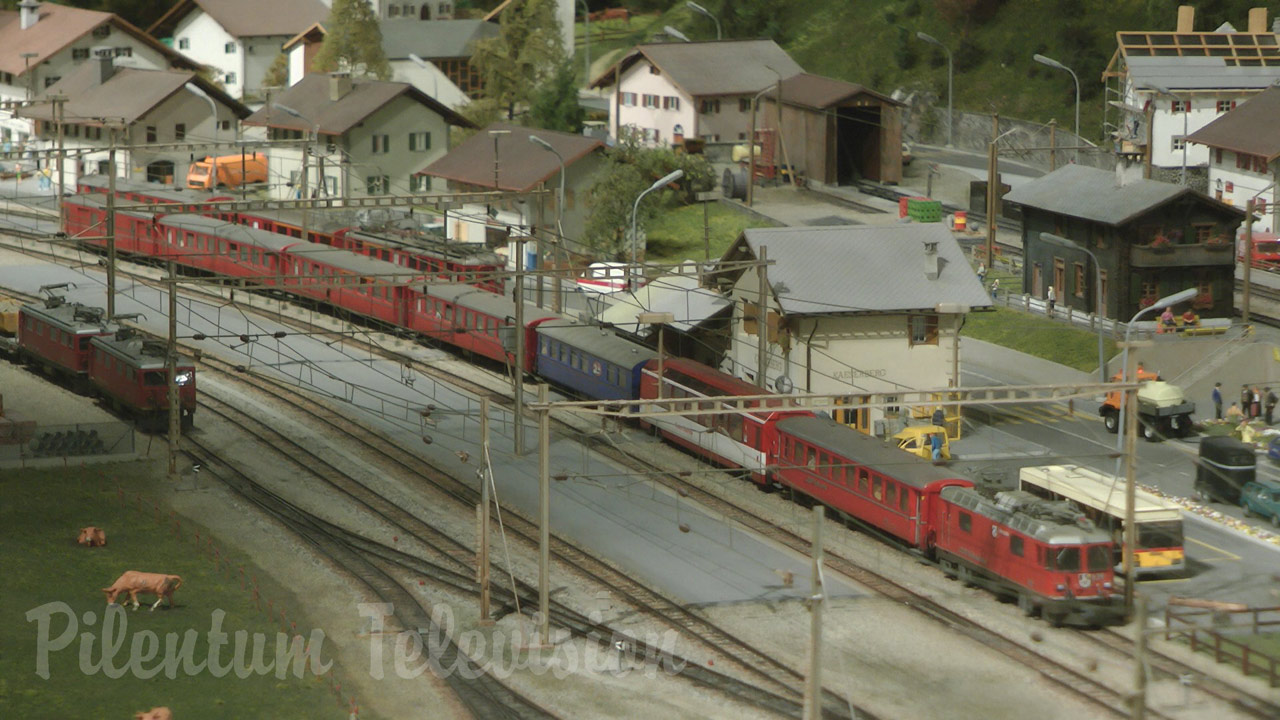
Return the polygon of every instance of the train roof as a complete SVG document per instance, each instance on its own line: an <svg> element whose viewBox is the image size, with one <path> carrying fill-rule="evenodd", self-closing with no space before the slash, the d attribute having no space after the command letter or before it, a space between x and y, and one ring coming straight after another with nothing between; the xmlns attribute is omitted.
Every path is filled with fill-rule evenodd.
<svg viewBox="0 0 1280 720"><path fill-rule="evenodd" d="M126 362L129 366L145 370L166 369L166 342L160 339L142 336L132 332L124 332L113 335L94 337L90 342L96 347ZM193 369L193 362L191 358L180 355L176 366L180 369Z"/></svg>
<svg viewBox="0 0 1280 720"><path fill-rule="evenodd" d="M103 308L84 305L80 303L65 303L52 307L30 304L22 306L22 313L35 316L67 333L78 334L96 335L115 331L119 327L106 319L106 312Z"/></svg>
<svg viewBox="0 0 1280 720"><path fill-rule="evenodd" d="M226 198L226 194L180 188L158 183L149 183L117 178L115 185L117 194L128 193L146 194L160 201L180 203L197 203ZM78 185L92 188L105 194L109 188L109 178L105 175L86 175L79 178ZM128 204L134 201L120 200L120 204Z"/></svg>
<svg viewBox="0 0 1280 720"><path fill-rule="evenodd" d="M1111 542L1111 536L1106 532L1101 530L1067 503L1047 501L1024 491L1000 491L990 497L973 488L957 487L942 488L940 495L946 500L1036 539L1052 545L1073 545Z"/></svg>
<svg viewBox="0 0 1280 720"><path fill-rule="evenodd" d="M504 296L463 283L428 283L425 288L425 295L452 303L464 308L499 318L514 317L515 313L514 301ZM524 307L524 321L526 325L542 320L563 320L567 323L568 319L563 316L526 303Z"/></svg>
<svg viewBox="0 0 1280 720"><path fill-rule="evenodd" d="M314 245L321 248L329 247L305 242L290 236L236 224L219 218L195 214L175 214L166 216L158 221L160 225L172 227L178 229L204 233L212 236L277 252L297 245Z"/></svg>
<svg viewBox="0 0 1280 720"><path fill-rule="evenodd" d="M81 193L64 196L63 204L79 205L105 211L106 205L105 195L96 193ZM157 217L156 213L134 210L116 210L117 214L144 220L153 220ZM118 203L122 205L130 202L126 200Z"/></svg>
<svg viewBox="0 0 1280 720"><path fill-rule="evenodd" d="M401 235L354 229L347 232L345 236L364 242L414 253L443 258L460 265L505 267L505 261L483 243L471 243L451 242L417 233Z"/></svg>
<svg viewBox="0 0 1280 720"><path fill-rule="evenodd" d="M763 395L770 392L751 383L723 372L699 362L685 358L673 358L669 357L664 360L664 373L668 374L678 372L695 379L701 380L703 384L718 391L717 396Z"/></svg>
<svg viewBox="0 0 1280 720"><path fill-rule="evenodd" d="M406 281L416 277L421 277L419 273L390 262L368 257L354 252L322 244L312 243L303 243L297 241L287 251L289 255L304 258L357 275L383 277Z"/></svg>
<svg viewBox="0 0 1280 720"><path fill-rule="evenodd" d="M618 366L633 367L657 357L657 352L646 346L623 337L608 329L595 325L547 323L539 326L539 335L551 338Z"/></svg>
<svg viewBox="0 0 1280 720"><path fill-rule="evenodd" d="M826 416L798 415L780 420L776 425L779 430L857 464L866 466L909 486L923 489L944 481L959 481L972 486L972 481L958 477L948 469L900 449L893 444L836 422Z"/></svg>

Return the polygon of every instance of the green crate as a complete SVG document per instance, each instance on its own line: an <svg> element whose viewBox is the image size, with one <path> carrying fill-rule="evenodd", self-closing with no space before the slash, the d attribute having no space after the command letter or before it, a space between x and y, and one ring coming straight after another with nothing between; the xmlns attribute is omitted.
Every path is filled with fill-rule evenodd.
<svg viewBox="0 0 1280 720"><path fill-rule="evenodd" d="M918 199L910 199L908 202L908 216L915 222L941 222L942 216L942 209L941 202L936 200Z"/></svg>

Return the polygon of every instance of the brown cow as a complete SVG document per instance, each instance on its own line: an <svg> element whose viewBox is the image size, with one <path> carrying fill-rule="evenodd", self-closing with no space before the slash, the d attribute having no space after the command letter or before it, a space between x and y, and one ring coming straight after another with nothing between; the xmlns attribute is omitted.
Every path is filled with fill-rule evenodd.
<svg viewBox="0 0 1280 720"><path fill-rule="evenodd" d="M157 596L157 600L150 608L152 612L166 599L169 606L173 607L172 594L183 585L180 576L134 571L124 572L110 587L101 589L106 595L108 604L114 604L121 593L127 593L135 611L139 606L137 595L143 593Z"/></svg>
<svg viewBox="0 0 1280 720"><path fill-rule="evenodd" d="M98 547L106 545L106 541L105 532L100 528L93 526L89 526L81 529L77 540L78 544L90 547Z"/></svg>
<svg viewBox="0 0 1280 720"><path fill-rule="evenodd" d="M162 706L154 707L148 711L135 713L135 720L173 720L173 716L172 711L167 707Z"/></svg>

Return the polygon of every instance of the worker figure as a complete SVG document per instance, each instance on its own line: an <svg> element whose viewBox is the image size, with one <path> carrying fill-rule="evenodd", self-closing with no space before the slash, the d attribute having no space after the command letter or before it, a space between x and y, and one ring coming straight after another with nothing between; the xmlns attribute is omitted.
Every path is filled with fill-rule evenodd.
<svg viewBox="0 0 1280 720"><path fill-rule="evenodd" d="M940 433L932 433L930 436L930 443L932 454L932 458L935 462L942 460L942 437Z"/></svg>
<svg viewBox="0 0 1280 720"><path fill-rule="evenodd" d="M1199 316L1189 307L1182 315L1183 329L1186 329L1199 326Z"/></svg>

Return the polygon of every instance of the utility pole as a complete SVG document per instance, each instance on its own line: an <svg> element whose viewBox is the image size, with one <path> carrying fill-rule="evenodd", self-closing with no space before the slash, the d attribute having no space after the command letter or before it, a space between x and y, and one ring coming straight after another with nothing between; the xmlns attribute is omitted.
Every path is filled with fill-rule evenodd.
<svg viewBox="0 0 1280 720"><path fill-rule="evenodd" d="M1122 564L1125 575L1125 589L1124 600L1126 617L1131 616L1134 606L1135 575L1134 560L1134 551L1136 542L1135 497L1136 476L1135 457L1138 420L1137 413L1137 393L1128 389L1124 391L1125 404L1124 408L1125 416L1124 458L1126 480L1123 560ZM1127 360L1123 378L1133 380L1137 378L1137 355L1128 348L1125 353Z"/></svg>
<svg viewBox="0 0 1280 720"><path fill-rule="evenodd" d="M986 264L989 269L993 269L995 264L994 257L994 250L996 233L997 207L997 188L999 184L998 174L997 143L999 135L999 116L997 112L992 115L993 125L993 134L989 149L987 180L987 235Z"/></svg>
<svg viewBox="0 0 1280 720"><path fill-rule="evenodd" d="M62 204L64 193L64 164L65 160L63 119L66 97L59 95L52 98L56 129L56 148L57 152L56 161L57 185L56 204L59 214L60 230L66 230L62 216Z"/></svg>
<svg viewBox="0 0 1280 720"><path fill-rule="evenodd" d="M1050 172L1054 171L1056 167L1056 119L1049 121L1050 139L1050 145L1049 156Z"/></svg>
<svg viewBox="0 0 1280 720"><path fill-rule="evenodd" d="M1246 210L1244 243L1245 247L1244 252L1242 302L1241 311L1242 323L1250 323L1251 295L1251 270L1254 256L1253 229L1254 214L1256 207L1256 195L1247 201Z"/></svg>
<svg viewBox="0 0 1280 720"><path fill-rule="evenodd" d="M513 372L514 392L514 454L518 457L523 454L524 429L523 425L524 403L523 375L525 360L524 312L524 274L523 270L524 238L520 237L515 241L516 253L515 286L514 294L515 308L514 328L515 344L515 367Z"/></svg>
<svg viewBox="0 0 1280 720"><path fill-rule="evenodd" d="M481 470L480 477L482 486L479 513L479 547L477 555L477 580L480 585L480 613L479 624L484 625L492 625L493 621L490 616L489 546L490 510L490 485L492 474L489 458L489 408L490 402L488 398L481 398L480 415L482 446Z"/></svg>
<svg viewBox="0 0 1280 720"><path fill-rule="evenodd" d="M1154 99L1147 103L1145 113L1146 131L1144 161L1144 179L1150 179L1152 174L1153 134L1154 104Z"/></svg>
<svg viewBox="0 0 1280 720"><path fill-rule="evenodd" d="M106 200L106 217L107 267L107 317L115 317L116 265L115 199L116 193L116 176L117 126L113 125L109 127L110 143L108 155L108 192Z"/></svg>
<svg viewBox="0 0 1280 720"><path fill-rule="evenodd" d="M549 556L550 472L550 435L548 399L549 389L548 384L540 384L539 389L539 402L543 406L539 413L539 445L540 449L539 470L539 605L541 642L546 645L550 645L549 622Z"/></svg>
<svg viewBox="0 0 1280 720"><path fill-rule="evenodd" d="M746 205L751 208L753 204L756 167L755 137L756 119L756 114L759 96L758 95L751 101L750 122L747 135L747 140L749 160L749 170L747 179L746 198Z"/></svg>
<svg viewBox="0 0 1280 720"><path fill-rule="evenodd" d="M177 375L178 352L177 347L177 322L176 318L177 306L176 296L177 286L176 266L173 260L167 262L168 276L168 332L166 356L169 416L168 421L168 478L172 481L177 481L177 459L181 427L181 413Z"/></svg>
<svg viewBox="0 0 1280 720"><path fill-rule="evenodd" d="M308 131L304 131L304 135L301 158L302 162L300 174L300 199L309 199L308 167L309 163L308 157L309 153L310 134ZM300 223L301 229L301 240L309 243L308 212L307 204L305 202L300 209L301 213Z"/></svg>
<svg viewBox="0 0 1280 720"><path fill-rule="evenodd" d="M761 245L759 253L758 278L759 288L757 306L757 333L758 337L756 385L763 390L767 389L767 365L768 311L767 295L768 291L767 268L767 246Z"/></svg>
<svg viewBox="0 0 1280 720"><path fill-rule="evenodd" d="M822 605L825 599L821 571L823 563L823 525L825 508L820 504L813 508L811 584L811 592L808 602L811 619L811 630L808 657L808 666L809 670L806 682L803 707L805 720L818 720L821 716L821 649Z"/></svg>
<svg viewBox="0 0 1280 720"><path fill-rule="evenodd" d="M544 245L543 240L546 233L544 225L544 197L539 196L536 211L536 218L534 226L535 249L537 260L536 273L537 285L535 295L535 304L540 309L544 308L544 276L543 272L544 254Z"/></svg>
<svg viewBox="0 0 1280 720"><path fill-rule="evenodd" d="M1134 639L1135 651L1135 689L1131 701L1131 720L1145 720L1147 677L1146 679L1146 638L1147 610L1145 597L1139 595L1135 600L1135 635Z"/></svg>

